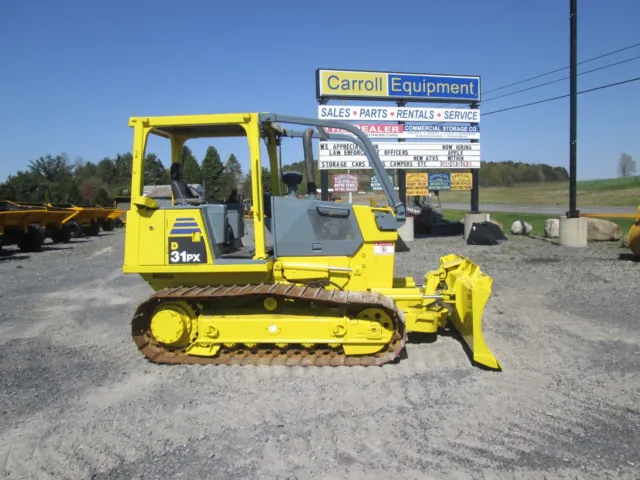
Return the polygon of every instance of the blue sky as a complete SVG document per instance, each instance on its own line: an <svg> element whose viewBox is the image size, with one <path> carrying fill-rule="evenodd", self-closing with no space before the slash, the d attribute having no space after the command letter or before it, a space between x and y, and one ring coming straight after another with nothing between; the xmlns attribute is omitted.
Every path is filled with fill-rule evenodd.
<svg viewBox="0 0 640 480"><path fill-rule="evenodd" d="M77 157L93 161L131 150L132 132L128 126L129 116L248 111L269 111L316 117L315 72L318 67L392 71L481 75L483 92L569 64L569 0L459 0L453 1L405 0L400 2L329 0L321 2L265 1L217 2L209 0L149 1L4 0L0 4L0 182L38 156L65 152L73 162ZM640 81L579 96L578 147L578 179L614 177L620 152L627 152L640 161ZM483 160L516 160L569 166L569 98L481 118ZM639 42L640 1L634 0L580 0L579 5L579 61ZM570 84L566 81L482 104L481 113L568 93ZM639 60L578 77L579 90L640 76ZM212 142L224 157L233 151L246 168L248 150L244 141L189 142L199 161ZM640 55L639 47L580 66L581 71ZM292 147L283 147L284 164L302 159L298 139ZM170 149L160 141L149 146L168 166ZM568 75L568 70L496 93L503 93Z"/></svg>

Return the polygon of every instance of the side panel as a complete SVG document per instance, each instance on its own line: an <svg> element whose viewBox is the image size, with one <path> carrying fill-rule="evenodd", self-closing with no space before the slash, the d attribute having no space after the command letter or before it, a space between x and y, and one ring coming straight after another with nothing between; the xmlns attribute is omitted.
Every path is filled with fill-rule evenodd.
<svg viewBox="0 0 640 480"><path fill-rule="evenodd" d="M363 252L366 252L368 261L363 274L367 277L366 282L368 288L392 288L393 282L395 263L395 255L396 243L398 239L398 234L396 230L380 230L376 218L377 210L365 205L354 205L353 207L364 241L364 245Z"/></svg>
<svg viewBox="0 0 640 480"><path fill-rule="evenodd" d="M326 202L311 200L303 200L285 197L272 197L272 227L276 257L329 256L341 256L352 257L362 244L363 239L351 204L337 205L332 202Z"/></svg>
<svg viewBox="0 0 640 480"><path fill-rule="evenodd" d="M165 212L162 210L143 210L140 215L137 215L138 220L137 251L137 256L138 264L144 266L160 266L165 264Z"/></svg>
<svg viewBox="0 0 640 480"><path fill-rule="evenodd" d="M180 209L174 208L165 210L166 226L165 258L168 265L185 264L212 264L212 255L202 215L203 210L196 208Z"/></svg>
<svg viewBox="0 0 640 480"><path fill-rule="evenodd" d="M375 220L375 211L371 207L346 204L341 207L352 213L348 217L356 224L354 229L359 235L357 242L358 248L353 249L354 241L349 238L334 239L332 248L336 250L335 254L310 254L309 237L315 233L312 227L299 220L289 227L290 237L285 239L290 243L300 242L296 249L288 248L284 251L292 251L300 254L282 255L281 251L282 243L278 244L278 255L274 270L276 280L290 283L315 281L325 284L329 288L336 288L355 291L365 291L378 288L392 288L394 284L394 269L395 247L398 236L397 231L380 231ZM291 210L295 211L295 204L302 206L304 215L299 213L297 218L304 217L313 206L319 204L324 205L329 202L306 202L290 198ZM320 225L322 231L330 225L332 218L324 219ZM276 216L283 213L279 210L274 216L277 222L276 233L282 221ZM321 239L321 235L312 238L311 242ZM293 224L296 217L290 216L289 221Z"/></svg>

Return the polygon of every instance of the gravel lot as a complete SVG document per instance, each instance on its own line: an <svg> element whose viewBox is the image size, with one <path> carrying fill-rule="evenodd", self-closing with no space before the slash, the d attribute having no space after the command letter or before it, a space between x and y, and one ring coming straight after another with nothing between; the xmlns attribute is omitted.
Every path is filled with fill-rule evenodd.
<svg viewBox="0 0 640 480"><path fill-rule="evenodd" d="M492 373L472 366L457 339L441 336L433 343L412 336L405 360L378 368L331 368L155 366L139 355L129 336L129 320L137 305L152 292L136 275L122 275L123 230L25 255L10 246L0 259L2 286L0 308L0 473L9 478L131 479L136 478L408 478L640 478L640 265L618 256L627 252L615 244L592 245L586 250L567 250L540 239L512 237L507 244L491 247L467 247L461 239L421 239L411 243L411 251L397 254L397 273L418 279L446 253L467 254L494 278L494 291L485 313L485 339L506 370Z"/></svg>

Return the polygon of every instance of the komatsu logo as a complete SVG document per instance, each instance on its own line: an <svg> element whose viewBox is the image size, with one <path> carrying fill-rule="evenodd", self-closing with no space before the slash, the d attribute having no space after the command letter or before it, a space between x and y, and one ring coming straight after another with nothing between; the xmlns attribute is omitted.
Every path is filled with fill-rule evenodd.
<svg viewBox="0 0 640 480"><path fill-rule="evenodd" d="M174 222L171 230L169 235L177 235L198 233L202 233L194 217L184 217L182 218L177 218Z"/></svg>

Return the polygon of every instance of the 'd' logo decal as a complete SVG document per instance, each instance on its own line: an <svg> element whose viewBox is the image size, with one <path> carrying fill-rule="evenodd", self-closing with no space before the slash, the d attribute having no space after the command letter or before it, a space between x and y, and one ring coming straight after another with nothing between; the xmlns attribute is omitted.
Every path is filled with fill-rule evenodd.
<svg viewBox="0 0 640 480"><path fill-rule="evenodd" d="M184 217L182 218L177 218L174 222L170 234L171 235L191 234L196 233L202 233L194 217Z"/></svg>

